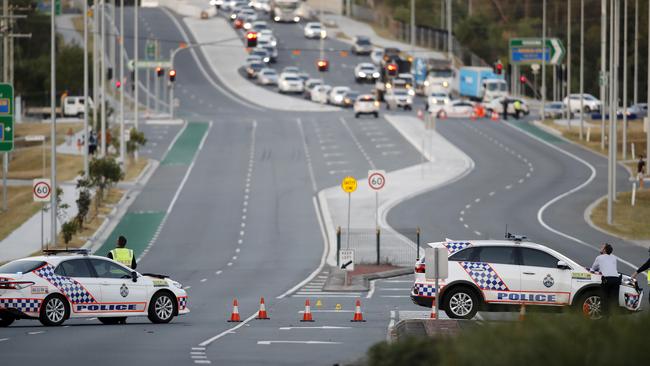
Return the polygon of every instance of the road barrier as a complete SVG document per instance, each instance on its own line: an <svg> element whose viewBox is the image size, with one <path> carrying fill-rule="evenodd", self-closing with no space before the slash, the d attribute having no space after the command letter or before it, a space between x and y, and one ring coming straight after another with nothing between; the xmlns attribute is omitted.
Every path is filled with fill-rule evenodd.
<svg viewBox="0 0 650 366"><path fill-rule="evenodd" d="M260 301L260 305L258 313L258 315L256 318L256 319L263 320L268 320L270 319L265 308L265 302L264 297L261 297Z"/></svg>
<svg viewBox="0 0 650 366"><path fill-rule="evenodd" d="M355 264L373 264L377 265L386 264L396 266L404 266L408 267L413 265L416 259L420 257L421 232L419 228L399 229L398 230L354 228L347 230L338 227L336 231L337 255L337 267L340 267L339 258L339 254L342 248L342 243L348 243L344 249L350 249L354 250L355 260Z"/></svg>

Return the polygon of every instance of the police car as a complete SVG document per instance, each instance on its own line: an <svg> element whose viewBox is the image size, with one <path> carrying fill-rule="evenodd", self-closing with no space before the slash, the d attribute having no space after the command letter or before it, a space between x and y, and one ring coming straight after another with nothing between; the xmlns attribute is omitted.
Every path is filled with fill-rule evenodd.
<svg viewBox="0 0 650 366"><path fill-rule="evenodd" d="M187 294L180 284L162 275L141 274L105 257L88 255L84 252L70 253L59 253L50 250L49 255L32 257L16 260L0 266L0 327L8 326L18 319L38 319L45 326L58 326L70 318L96 317L104 324L112 324L123 323L127 317L138 316L147 316L152 323L169 323L175 316L189 313L187 302Z"/></svg>
<svg viewBox="0 0 650 366"><path fill-rule="evenodd" d="M446 248L448 253L448 278L439 282L441 298L438 305L451 318L469 319L474 317L478 310L487 311L502 311L513 310L513 306L525 305L557 308L571 306L581 311L587 316L598 319L601 315L600 292L601 275L582 266L565 256L545 246L527 241L524 237L519 237L508 234L506 240L455 241L448 239L443 242L432 243L428 246ZM436 295L434 281L425 278L426 264L423 256L415 265L415 280L411 293L412 302L422 306L431 307ZM619 293L619 306L630 311L639 311L643 293L629 276L623 275Z"/></svg>

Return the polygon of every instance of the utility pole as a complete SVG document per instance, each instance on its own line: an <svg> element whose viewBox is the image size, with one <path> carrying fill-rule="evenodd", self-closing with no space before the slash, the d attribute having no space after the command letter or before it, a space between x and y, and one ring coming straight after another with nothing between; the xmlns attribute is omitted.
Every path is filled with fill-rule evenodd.
<svg viewBox="0 0 650 366"><path fill-rule="evenodd" d="M99 43L98 37L99 25L99 0L94 0L93 7L93 101L94 105L93 112L93 131L97 132L98 120L98 106L100 106L99 93L99 69L98 65ZM88 137L90 139L90 133Z"/></svg>
<svg viewBox="0 0 650 366"><path fill-rule="evenodd" d="M125 91L124 80L124 13L124 0L120 0L120 27L119 36L120 62L119 81L121 85L119 89L120 97L120 160L122 164L123 171L127 170L126 154L125 137L125 127L124 104L124 95Z"/></svg>
<svg viewBox="0 0 650 366"><path fill-rule="evenodd" d="M622 156L623 160L627 160L627 102L628 104L627 98L628 92L627 93L628 82L627 84L628 66L627 62L628 42L627 32L628 26L628 0L623 0L624 9L623 44L623 117Z"/></svg>
<svg viewBox="0 0 650 366"><path fill-rule="evenodd" d="M447 27L448 49L448 58L453 65L453 51L452 20L452 2L451 0L447 0L447 4L446 8L447 12Z"/></svg>
<svg viewBox="0 0 650 366"><path fill-rule="evenodd" d="M414 56L416 42L415 35L416 31L415 18L415 0L410 0L411 15L410 18L411 25L410 30L410 37L411 51L413 58L415 55Z"/></svg>
<svg viewBox="0 0 650 366"><path fill-rule="evenodd" d="M601 78L600 85L601 115L601 150L605 150L605 117L606 93L607 89L606 88L610 78L607 74L607 0L601 0L601 63L600 74Z"/></svg>
<svg viewBox="0 0 650 366"><path fill-rule="evenodd" d="M3 58L2 62L3 72L3 82L7 84L9 77L8 62L8 52L9 24L8 0L3 0L3 17L2 21L3 43ZM8 190L7 185L8 167L9 161L8 156L8 152L3 152L3 178L2 201L2 207L3 211L7 211L8 207Z"/></svg>
<svg viewBox="0 0 650 366"><path fill-rule="evenodd" d="M546 20L547 4L547 0L543 0L542 11L542 46L543 54L542 58L541 91L541 100L540 119L543 119L545 106L546 90Z"/></svg>
<svg viewBox="0 0 650 366"><path fill-rule="evenodd" d="M580 121L579 136L581 141L583 139L584 129L584 97L583 99L584 91L584 0L580 0L580 12L581 16L580 21L580 82L579 91L581 96L580 101Z"/></svg>
<svg viewBox="0 0 650 366"><path fill-rule="evenodd" d="M135 85L134 94L134 126L136 130L139 130L139 86L138 72L139 66L138 67L139 48L139 16L138 12L139 6L139 0L135 0L134 3L134 81ZM170 100L170 105L174 101ZM136 158L137 156L137 150L136 152Z"/></svg>
<svg viewBox="0 0 650 366"><path fill-rule="evenodd" d="M56 158L56 38L55 15L56 10L55 1L51 0L51 13L50 17L51 25L51 48L50 60L51 66L50 87L51 137L50 141L51 149L51 189L50 202L51 224L51 243L52 247L56 247L57 235L57 201Z"/></svg>
<svg viewBox="0 0 650 366"><path fill-rule="evenodd" d="M646 159L650 159L650 112L646 117L647 121L646 134L646 153L645 155ZM647 105L650 106L650 71L647 77L648 78L647 83ZM648 34L650 35L650 6L648 6ZM650 36L648 37L648 60L650 60ZM646 165L646 171L649 171L648 165Z"/></svg>
<svg viewBox="0 0 650 366"><path fill-rule="evenodd" d="M570 98L571 90L571 74L572 52L572 48L571 25L571 7L572 3L571 0L567 0L567 76L566 74L567 79L566 84L567 82L567 119L569 130L571 130L571 96ZM579 112L582 113L582 111Z"/></svg>
<svg viewBox="0 0 650 366"><path fill-rule="evenodd" d="M101 100L101 129L100 156L104 157L106 154L106 80L107 76L106 61L106 26L105 22L106 14L105 15L106 7L105 0L103 0L101 8L101 37L100 35L101 42L99 46L100 50L100 66Z"/></svg>
<svg viewBox="0 0 650 366"><path fill-rule="evenodd" d="M83 62L84 78L83 76L84 102L83 138L84 140L83 147L84 151L83 153L84 175L86 178L89 176L88 143L89 136L88 131L88 117L89 109L88 107L89 89L88 70L89 72L88 61L88 1L84 0L83 13L83 23L84 21L83 30L83 52L84 58Z"/></svg>
<svg viewBox="0 0 650 366"><path fill-rule="evenodd" d="M636 104L639 102L638 93L639 65L638 66L639 47L638 49L639 43L639 4L638 0L635 0L635 23L634 46L634 67L633 90L633 103Z"/></svg>
<svg viewBox="0 0 650 366"><path fill-rule="evenodd" d="M616 128L615 124L616 118L615 114L616 110L616 88L615 88L617 69L616 56L615 58L617 36L616 25L616 2L619 0L612 0L610 8L610 28L612 33L610 45L610 72L611 76L610 89L609 118L610 122L609 131L608 178L607 222L610 226L613 221L614 181L614 173L616 162Z"/></svg>

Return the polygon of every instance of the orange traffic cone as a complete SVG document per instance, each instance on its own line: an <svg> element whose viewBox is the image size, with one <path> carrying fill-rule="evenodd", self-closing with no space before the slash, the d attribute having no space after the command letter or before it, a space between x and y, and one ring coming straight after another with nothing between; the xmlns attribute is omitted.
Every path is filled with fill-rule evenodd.
<svg viewBox="0 0 650 366"><path fill-rule="evenodd" d="M266 320L270 319L265 308L265 302L263 297L261 297L260 303L260 307L258 312L258 316L255 319Z"/></svg>
<svg viewBox="0 0 650 366"><path fill-rule="evenodd" d="M309 299L306 299L305 306L305 310L303 314L303 319L300 321L303 322L314 322L311 311Z"/></svg>
<svg viewBox="0 0 650 366"><path fill-rule="evenodd" d="M499 120L499 116L497 112L493 111L491 116L491 120L493 121L497 121Z"/></svg>
<svg viewBox="0 0 650 366"><path fill-rule="evenodd" d="M356 302L356 304L354 316L351 322L365 322L361 310L361 303L359 299L357 299Z"/></svg>
<svg viewBox="0 0 650 366"><path fill-rule="evenodd" d="M436 312L435 299L432 303L430 317L432 319L437 319Z"/></svg>
<svg viewBox="0 0 650 366"><path fill-rule="evenodd" d="M522 303L520 307L520 309L518 319L520 321L524 321L525 319L526 313L525 304Z"/></svg>
<svg viewBox="0 0 650 366"><path fill-rule="evenodd" d="M227 321L230 322L241 322L241 319L239 313L238 306L238 302L236 298L235 298L233 302L233 308L230 320Z"/></svg>

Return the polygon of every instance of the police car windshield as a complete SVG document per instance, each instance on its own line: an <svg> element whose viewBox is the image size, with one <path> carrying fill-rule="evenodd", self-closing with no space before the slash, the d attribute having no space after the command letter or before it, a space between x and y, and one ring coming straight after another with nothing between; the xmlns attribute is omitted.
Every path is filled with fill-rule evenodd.
<svg viewBox="0 0 650 366"><path fill-rule="evenodd" d="M25 273L30 272L46 264L47 263L43 261L25 260L21 260L15 261L0 266L0 273L8 274L12 274Z"/></svg>

